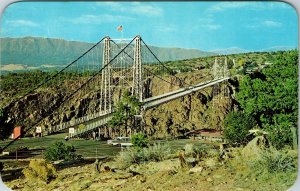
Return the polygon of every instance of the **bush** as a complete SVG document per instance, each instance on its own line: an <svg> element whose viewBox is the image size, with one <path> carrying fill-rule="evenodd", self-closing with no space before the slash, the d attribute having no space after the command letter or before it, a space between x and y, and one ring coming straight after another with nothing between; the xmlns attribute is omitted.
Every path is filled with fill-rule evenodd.
<svg viewBox="0 0 300 191"><path fill-rule="evenodd" d="M270 128L267 128L268 133L267 136L268 140L270 140L270 141L274 147L278 149L282 148L286 145L292 145L293 139L292 141L293 136L290 128L288 127L280 127L276 128L272 127L268 127Z"/></svg>
<svg viewBox="0 0 300 191"><path fill-rule="evenodd" d="M151 146L147 148L144 148L143 151L144 160L147 161L162 161L168 158L168 157L171 153L171 151L170 147L166 144L165 144L156 143Z"/></svg>
<svg viewBox="0 0 300 191"><path fill-rule="evenodd" d="M131 139L131 143L132 143L134 147L141 148L146 147L148 145L148 141L147 137L143 134L134 134L136 135L132 135Z"/></svg>
<svg viewBox="0 0 300 191"><path fill-rule="evenodd" d="M165 144L153 144L155 145L143 148L136 147L128 148L120 153L117 157L115 161L116 162L118 167L122 169L126 168L133 164L139 164L143 162L152 161L162 161L168 158L171 153L171 150L169 146Z"/></svg>
<svg viewBox="0 0 300 191"><path fill-rule="evenodd" d="M274 149L269 149L261 153L257 159L249 161L249 167L258 171L265 170L270 173L281 172L282 172L296 171L296 165L294 160L293 157L287 154L281 153L281 152Z"/></svg>
<svg viewBox="0 0 300 191"><path fill-rule="evenodd" d="M251 140L246 136L249 134L249 130L256 126L256 122L254 118L242 112L238 111L239 112L232 112L227 115L224 121L225 128L224 129L224 136L227 141L232 144L234 143L245 144Z"/></svg>
<svg viewBox="0 0 300 191"><path fill-rule="evenodd" d="M193 157L195 158L199 158L197 159L207 156L209 148L208 149L207 145L203 145L205 144L199 146L195 146L194 144L186 144L184 148L184 154L187 156Z"/></svg>
<svg viewBox="0 0 300 191"><path fill-rule="evenodd" d="M45 159L48 161L63 160L68 161L73 160L77 158L77 155L75 154L75 150L74 146L70 146L65 144L62 142L56 142L46 150L45 155Z"/></svg>
<svg viewBox="0 0 300 191"><path fill-rule="evenodd" d="M51 164L50 164L43 160L31 160L28 167L27 167L22 171L25 177L26 178L31 181L36 181L37 179L47 183L56 177L56 171L55 167Z"/></svg>

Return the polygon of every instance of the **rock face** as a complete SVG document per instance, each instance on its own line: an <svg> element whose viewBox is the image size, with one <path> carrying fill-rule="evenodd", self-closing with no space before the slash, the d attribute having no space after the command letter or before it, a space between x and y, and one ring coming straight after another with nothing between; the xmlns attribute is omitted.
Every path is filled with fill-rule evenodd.
<svg viewBox="0 0 300 191"><path fill-rule="evenodd" d="M221 84L220 86L216 87L209 87L189 95L176 99L152 109L147 110L144 117L147 134L158 137L163 137L168 135L175 136L182 135L186 132L196 129L208 128L217 129L223 129L223 122L226 114L231 111L234 107L234 102L230 93L224 93L231 91L228 84ZM166 85L160 84L160 91L164 93L172 91L172 89L166 90L169 87ZM155 95L157 90L154 89ZM215 91L217 87L219 91Z"/></svg>
<svg viewBox="0 0 300 191"><path fill-rule="evenodd" d="M147 134L158 137L173 136L181 135L191 130L205 128L222 129L225 115L234 108L234 101L232 98L232 90L227 82L215 86L209 87L189 95L177 99L148 110L144 114L144 123ZM28 127L41 119L41 122L35 125L41 126L45 129L63 122L65 122L99 111L100 105L100 90L95 87L77 94L64 104L52 114L49 114L49 108L55 108L71 93L56 90L50 89L45 89L29 95L17 102L11 104L6 110L15 125L21 125ZM180 80L174 77L167 76L162 80L157 78L147 79L144 84L145 91L145 95L149 97L154 96L173 91L179 88ZM190 73L182 73L178 76L185 81L184 85L193 84L206 81L208 77L204 75L208 71L197 71ZM121 96L122 92L125 88L115 88L114 93L113 100L118 100ZM171 85L165 81L171 82L179 85Z"/></svg>

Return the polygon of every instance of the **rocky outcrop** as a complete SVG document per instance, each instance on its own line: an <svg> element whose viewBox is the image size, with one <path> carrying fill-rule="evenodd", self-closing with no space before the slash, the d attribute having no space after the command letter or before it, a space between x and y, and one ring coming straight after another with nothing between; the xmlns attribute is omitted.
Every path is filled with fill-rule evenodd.
<svg viewBox="0 0 300 191"><path fill-rule="evenodd" d="M163 137L168 135L175 136L182 135L187 132L196 129L208 128L219 129L223 129L223 122L226 114L231 111L234 107L233 101L230 94L225 96L224 89L229 88L226 84L221 85L223 90L218 93L218 95L213 96L213 87L208 88L169 102L149 110L145 112L145 127L148 134L158 137Z"/></svg>

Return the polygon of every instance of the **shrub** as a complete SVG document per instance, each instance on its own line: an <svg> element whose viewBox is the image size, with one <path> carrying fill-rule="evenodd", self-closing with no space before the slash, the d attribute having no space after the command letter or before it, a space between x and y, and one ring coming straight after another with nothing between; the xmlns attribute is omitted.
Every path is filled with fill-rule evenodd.
<svg viewBox="0 0 300 191"><path fill-rule="evenodd" d="M134 134L136 135L132 135L131 139L131 143L132 143L134 147L141 148L146 147L148 145L148 141L147 137L143 134Z"/></svg>
<svg viewBox="0 0 300 191"><path fill-rule="evenodd" d="M120 153L117 157L115 161L116 162L118 167L122 169L126 168L133 164L139 164L143 162L152 161L161 161L167 159L171 153L171 150L169 146L165 144L155 144L146 148L140 148L136 147L128 148Z"/></svg>
<svg viewBox="0 0 300 191"><path fill-rule="evenodd" d="M62 142L56 142L46 150L45 155L45 159L49 161L61 160L70 161L68 160L73 160L77 158L77 155L75 154L75 150L74 146L70 146L65 144Z"/></svg>
<svg viewBox="0 0 300 191"><path fill-rule="evenodd" d="M144 160L147 161L162 161L168 158L168 157L171 153L171 151L170 147L166 144L165 144L156 143L151 146L147 148L144 148L143 151Z"/></svg>
<svg viewBox="0 0 300 191"><path fill-rule="evenodd" d="M205 144L198 146L193 145L195 144L186 144L184 148L184 153L187 157L188 156L196 158L199 158L197 159L207 156L208 152L209 149L208 149L207 145L203 145Z"/></svg>
<svg viewBox="0 0 300 191"><path fill-rule="evenodd" d="M276 128L271 126L267 128L268 132L267 137L269 141L273 144L271 145L275 147L278 149L282 148L286 145L291 145L293 141L292 138L293 136L290 128L288 127L280 127Z"/></svg>
<svg viewBox="0 0 300 191"><path fill-rule="evenodd" d="M189 156L194 155L194 151L195 153L194 149L194 147L195 149L194 144L188 143L190 144L186 144L184 147L185 155Z"/></svg>
<svg viewBox="0 0 300 191"><path fill-rule="evenodd" d="M132 148L126 148L123 152L122 150L116 158L115 161L117 165L118 168L122 169L126 168L135 163L139 164L141 160L142 162L141 156L141 152L138 148L134 147Z"/></svg>
<svg viewBox="0 0 300 191"><path fill-rule="evenodd" d="M293 157L287 154L281 153L281 152L274 149L270 149L260 153L262 154L260 154L255 160L251 160L249 163L249 167L258 171L265 170L270 173L279 172L284 172L295 171L296 169L296 165L294 160Z"/></svg>
<svg viewBox="0 0 300 191"><path fill-rule="evenodd" d="M36 181L37 179L47 183L56 177L56 171L55 167L51 164L48 163L44 160L31 160L28 167L27 167L22 171L25 177L26 178L31 181Z"/></svg>
<svg viewBox="0 0 300 191"><path fill-rule="evenodd" d="M256 126L256 122L254 118L244 113L239 111L240 112L232 112L227 115L224 122L225 126L224 131L224 136L227 141L232 144L233 143L245 144L249 141L249 137L246 136L249 134L249 130Z"/></svg>

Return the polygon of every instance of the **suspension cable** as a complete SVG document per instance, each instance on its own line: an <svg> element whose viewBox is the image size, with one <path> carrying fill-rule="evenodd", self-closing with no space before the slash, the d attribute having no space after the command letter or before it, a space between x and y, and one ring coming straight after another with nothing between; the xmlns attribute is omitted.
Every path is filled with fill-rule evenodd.
<svg viewBox="0 0 300 191"><path fill-rule="evenodd" d="M185 84L189 86L190 86L192 85L185 82L180 78L175 75L171 74L173 73L173 71L164 65L157 57L153 52L143 40L141 37L141 40L144 44L146 47L154 57L163 67L164 68L168 70L170 74L176 78L180 81L182 85Z"/></svg>
<svg viewBox="0 0 300 191"><path fill-rule="evenodd" d="M39 119L34 123L30 127L23 132L26 133L38 124L44 119L52 114L58 109L67 101L69 100L78 92L85 86L88 84L99 74L115 59L134 41L136 37L128 44L115 56L105 65L88 80L84 83L76 90L65 99L63 101L59 102L58 102L51 108L46 112L45 116L44 116ZM21 135L20 135L17 137L2 148L1 148L0 152L2 152L21 137ZM83 53L86 54L87 52ZM101 40L102 41L104 38ZM83 55L80 57L81 58ZM95 47L94 45L93 47ZM74 63L73 61L72 63Z"/></svg>
<svg viewBox="0 0 300 191"><path fill-rule="evenodd" d="M108 37L105 37L103 38L90 48L80 56L72 62L58 72L51 76L47 78L41 83L32 89L30 90L21 97L16 100L11 102L6 106L5 107L5 108L9 106L10 104L14 104L24 98L28 95L32 93L39 88L44 85L48 82L53 79L64 71L79 60L95 47L99 44L106 38Z"/></svg>
<svg viewBox="0 0 300 191"><path fill-rule="evenodd" d="M144 69L154 76L172 85L177 86L179 86L177 84L170 82L164 79L158 75L155 74L155 73L148 69L144 67ZM134 60L134 57L133 59L131 55L129 55L125 50L124 52L127 56L133 60ZM120 47L115 41L111 40L114 44L120 48Z"/></svg>

